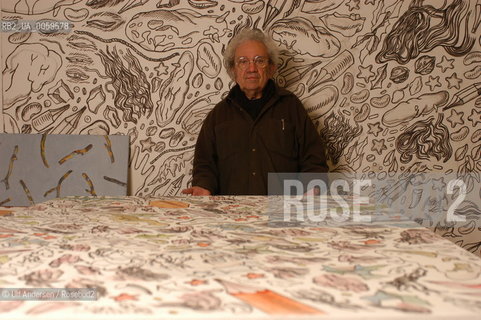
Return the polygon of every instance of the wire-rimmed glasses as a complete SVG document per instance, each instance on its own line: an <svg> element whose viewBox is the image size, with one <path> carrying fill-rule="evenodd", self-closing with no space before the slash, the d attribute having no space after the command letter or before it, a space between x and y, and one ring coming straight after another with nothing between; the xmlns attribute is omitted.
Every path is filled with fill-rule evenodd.
<svg viewBox="0 0 481 320"><path fill-rule="evenodd" d="M252 59L248 59L247 57L239 57L235 62L236 66L240 69L242 70L246 70L249 66L252 61L256 67L262 69L266 68L269 63L269 58L262 56L256 56Z"/></svg>

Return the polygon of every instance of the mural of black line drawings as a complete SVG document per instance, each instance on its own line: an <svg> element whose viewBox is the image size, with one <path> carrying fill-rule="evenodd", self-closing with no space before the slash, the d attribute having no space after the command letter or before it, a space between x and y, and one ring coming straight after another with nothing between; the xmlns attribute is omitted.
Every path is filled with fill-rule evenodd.
<svg viewBox="0 0 481 320"><path fill-rule="evenodd" d="M77 1L18 0L1 3L3 21L19 24L23 21L43 21L38 30L1 32L3 93L0 117L3 131L13 133L124 134L130 137L130 194L146 196L175 194L190 182L193 153L198 132L206 115L233 84L222 63L222 52L228 40L244 26L261 28L271 35L281 50L281 60L275 80L299 96L327 143L331 170L338 172L363 173L366 177L418 170L456 174L481 171L481 82L481 4L479 0L352 0L336 1L314 0L231 0L227 1L131 0ZM452 232L459 236L470 228L453 227ZM69 22L69 30L58 30L59 22ZM481 254L479 246L470 245L471 250ZM469 184L477 183L475 174Z"/></svg>
<svg viewBox="0 0 481 320"><path fill-rule="evenodd" d="M396 148L401 155L399 160L403 163L410 163L414 155L419 159L430 159L430 157L434 157L445 162L452 156L452 148L450 143L448 128L442 124L443 114L439 114L438 119L429 118L425 120L416 122L396 138Z"/></svg>
<svg viewBox="0 0 481 320"><path fill-rule="evenodd" d="M281 47L285 47L290 54L297 55L310 55L314 57L332 57L339 52L340 44L339 40L336 37L329 33L327 29L320 26L318 27L314 26L308 19L301 17L294 17L292 18L279 20L272 24L269 30L273 33L272 38L280 43Z"/></svg>
<svg viewBox="0 0 481 320"><path fill-rule="evenodd" d="M475 41L474 37L470 37L468 21L466 18L469 8L469 1L457 0L454 1L444 9L439 9L429 5L424 5L422 0L412 1L409 8L396 22L391 31L384 40L383 47L376 57L376 61L380 63L394 59L399 63L404 64L415 58L421 53L429 52L437 46L441 46L450 54L454 56L461 56L468 53L472 48ZM441 20L436 24L436 20ZM457 42L461 42L460 46Z"/></svg>
<svg viewBox="0 0 481 320"><path fill-rule="evenodd" d="M324 120L324 127L321 131L321 136L327 147L328 151L328 159L332 161L336 165L339 161L347 145L362 133L362 128L359 126L351 126L345 116L342 113L338 114L332 113Z"/></svg>
<svg viewBox="0 0 481 320"><path fill-rule="evenodd" d="M185 98L190 89L190 79L195 63L193 54L186 50L178 60L176 68L171 73L166 81L165 79L159 90L159 96L155 116L156 114L156 120L159 127L163 127L172 121L177 112L179 111L180 107L184 105Z"/></svg>
<svg viewBox="0 0 481 320"><path fill-rule="evenodd" d="M21 14L26 15L35 15L52 12L53 10L53 15L56 16L59 10L64 6L69 6L74 5L82 1L80 0L59 0L55 1L41 0L31 1L33 0L22 0L18 1L7 1L2 4L2 12Z"/></svg>
<svg viewBox="0 0 481 320"><path fill-rule="evenodd" d="M112 79L111 83L115 90L114 107L122 111L122 121L129 122L137 123L140 117L144 115L150 116L154 108L150 95L150 84L147 80L138 60L128 49L124 56L125 65L114 46L113 52L105 52L100 51L101 59L105 68L105 72L108 77Z"/></svg>
<svg viewBox="0 0 481 320"><path fill-rule="evenodd" d="M448 100L448 93L445 91L440 91L435 93L427 93L411 99L406 100L396 105L391 109L384 113L382 121L385 126L392 127L407 123L420 116L428 115L433 112L438 108L444 106Z"/></svg>
<svg viewBox="0 0 481 320"><path fill-rule="evenodd" d="M86 26L94 28L105 31L111 31L115 30L125 23L125 22L120 15L115 13L109 12L102 12L96 13L91 15L86 22Z"/></svg>
<svg viewBox="0 0 481 320"><path fill-rule="evenodd" d="M203 40L208 39L214 42L219 42L227 29L227 24L224 20L228 17L226 12L223 16L205 15L189 9L179 9L177 10L159 10L140 13L134 16L126 25L126 34L129 40L146 50L157 52L163 52L180 49L185 49L195 47ZM199 27L211 26L206 30Z"/></svg>
<svg viewBox="0 0 481 320"><path fill-rule="evenodd" d="M125 2L125 0L99 0L101 1L95 0L90 0L86 2L86 5L94 9L96 9L114 6L120 3ZM133 1L129 1L127 2L131 2Z"/></svg>
<svg viewBox="0 0 481 320"><path fill-rule="evenodd" d="M3 103L6 110L13 106L17 102L30 98L31 93L38 93L46 85L54 80L58 71L62 65L62 59L58 53L42 44L33 43L31 44L20 44L6 59L5 68L3 72L4 93L5 97Z"/></svg>

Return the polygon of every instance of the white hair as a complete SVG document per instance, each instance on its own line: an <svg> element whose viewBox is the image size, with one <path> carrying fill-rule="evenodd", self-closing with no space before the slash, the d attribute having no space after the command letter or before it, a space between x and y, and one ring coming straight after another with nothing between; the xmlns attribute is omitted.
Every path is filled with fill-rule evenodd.
<svg viewBox="0 0 481 320"><path fill-rule="evenodd" d="M247 41L257 41L262 43L266 46L269 60L269 64L277 66L279 63L279 49L276 43L262 31L258 29L254 29L244 28L230 40L223 54L224 60L224 65L230 77L234 79L233 69L235 62L235 52L238 46Z"/></svg>

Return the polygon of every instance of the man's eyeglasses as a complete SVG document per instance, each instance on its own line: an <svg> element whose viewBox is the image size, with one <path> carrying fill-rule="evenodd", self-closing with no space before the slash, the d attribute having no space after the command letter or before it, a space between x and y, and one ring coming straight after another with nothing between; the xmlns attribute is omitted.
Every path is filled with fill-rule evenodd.
<svg viewBox="0 0 481 320"><path fill-rule="evenodd" d="M240 68L242 70L246 70L249 66L252 61L256 67L261 69L266 68L269 63L269 59L266 57L261 56L257 56L252 59L253 60L246 58L248 57L239 57L235 62L236 66Z"/></svg>

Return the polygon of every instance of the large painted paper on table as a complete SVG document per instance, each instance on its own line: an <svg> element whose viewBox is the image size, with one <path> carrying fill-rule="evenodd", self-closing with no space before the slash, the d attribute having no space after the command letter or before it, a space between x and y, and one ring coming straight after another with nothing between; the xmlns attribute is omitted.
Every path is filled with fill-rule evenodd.
<svg viewBox="0 0 481 320"><path fill-rule="evenodd" d="M363 214L370 214L378 220L369 224L349 222L339 224L327 219L316 224L293 221L287 222L267 210L267 201L262 197L201 197L175 198L169 197L148 199L136 197L71 197L49 201L19 210L5 210L0 216L0 288L97 288L97 301L15 301L4 299L0 303L0 318L12 320L23 319L49 320L62 319L112 320L205 319L213 320L306 319L406 319L478 319L481 311L481 259L414 222L397 220L398 213L384 210L387 215L377 213L373 206L363 207Z"/></svg>

